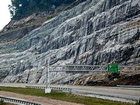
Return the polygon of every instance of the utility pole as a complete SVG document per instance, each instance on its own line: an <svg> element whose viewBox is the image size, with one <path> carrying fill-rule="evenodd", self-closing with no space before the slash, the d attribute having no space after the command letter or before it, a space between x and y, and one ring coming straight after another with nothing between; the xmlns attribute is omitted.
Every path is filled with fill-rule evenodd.
<svg viewBox="0 0 140 105"><path fill-rule="evenodd" d="M46 72L46 84L45 93L51 93L50 82L50 75L49 64L50 60L48 60L48 62Z"/></svg>

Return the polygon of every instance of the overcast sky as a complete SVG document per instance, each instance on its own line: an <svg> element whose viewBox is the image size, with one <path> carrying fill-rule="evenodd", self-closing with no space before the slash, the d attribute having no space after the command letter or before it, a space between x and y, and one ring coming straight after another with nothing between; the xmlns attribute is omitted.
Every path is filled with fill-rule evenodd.
<svg viewBox="0 0 140 105"><path fill-rule="evenodd" d="M0 3L0 30L7 24L9 23L10 19L10 14L8 9L8 5L11 4L11 0L1 0Z"/></svg>

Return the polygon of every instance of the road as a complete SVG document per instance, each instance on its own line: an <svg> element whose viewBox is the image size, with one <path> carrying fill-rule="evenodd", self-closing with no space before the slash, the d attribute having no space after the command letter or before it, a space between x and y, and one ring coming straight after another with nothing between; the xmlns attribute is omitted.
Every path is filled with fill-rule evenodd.
<svg viewBox="0 0 140 105"><path fill-rule="evenodd" d="M85 87L81 88L76 88L72 90L79 93L82 93L88 96L91 96L101 98L114 100L119 101L130 102L134 102L138 100L139 98L140 100L140 89L132 88L128 88L112 87Z"/></svg>
<svg viewBox="0 0 140 105"><path fill-rule="evenodd" d="M132 88L126 87L103 87L99 86L101 87L95 86L73 86L69 85L71 86L67 85L51 85L51 87L56 87L67 88L71 88L73 93L78 94L84 95L87 96L102 98L113 100L120 101L130 102L134 102L140 99L140 88L134 88L130 87ZM0 83L0 86L16 87L20 87L33 86L42 86L40 87L44 86L45 88L45 85L43 84L30 84L22 83L24 84L18 83Z"/></svg>

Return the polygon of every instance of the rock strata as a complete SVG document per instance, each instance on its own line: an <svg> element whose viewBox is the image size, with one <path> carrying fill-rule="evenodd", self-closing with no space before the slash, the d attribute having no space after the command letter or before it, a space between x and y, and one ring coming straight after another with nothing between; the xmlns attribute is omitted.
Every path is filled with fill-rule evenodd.
<svg viewBox="0 0 140 105"><path fill-rule="evenodd" d="M45 22L39 27L29 32L25 36L18 40L5 43L1 42L0 45L0 80L3 82L15 82L42 83L46 83L46 69L47 61L50 60L50 65L55 65L78 64L97 65L101 65L106 64L110 62L115 62L122 65L139 65L140 61L140 0L87 0L72 8L62 12L57 16ZM51 73L51 81L55 81L62 80L70 74L58 72L56 73ZM72 76L74 80L75 78L81 75L76 74Z"/></svg>

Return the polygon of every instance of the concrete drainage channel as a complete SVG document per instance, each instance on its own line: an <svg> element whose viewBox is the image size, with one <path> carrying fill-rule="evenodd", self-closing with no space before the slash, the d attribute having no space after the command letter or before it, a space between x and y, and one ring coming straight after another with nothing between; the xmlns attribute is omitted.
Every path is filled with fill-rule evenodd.
<svg viewBox="0 0 140 105"><path fill-rule="evenodd" d="M27 101L25 100L18 99L9 97L0 96L0 100L4 100L2 101L12 103L14 104L19 105L41 105L41 104Z"/></svg>
<svg viewBox="0 0 140 105"><path fill-rule="evenodd" d="M57 90L70 92L72 91L72 88L67 88L55 87L49 87L53 90ZM43 86L26 86L26 88L30 88L41 89L45 89L45 87Z"/></svg>

